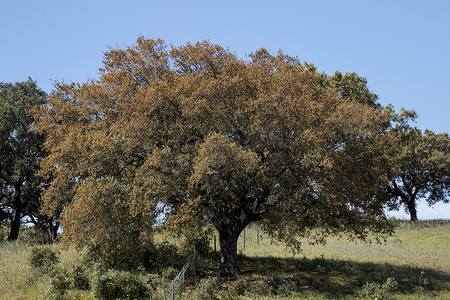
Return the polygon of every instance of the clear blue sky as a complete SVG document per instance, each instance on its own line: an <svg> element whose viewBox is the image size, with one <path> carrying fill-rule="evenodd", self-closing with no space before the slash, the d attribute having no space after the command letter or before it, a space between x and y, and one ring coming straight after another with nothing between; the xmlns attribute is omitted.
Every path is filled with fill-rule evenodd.
<svg viewBox="0 0 450 300"><path fill-rule="evenodd" d="M348 1L344 0L312 1L233 1L208 1L80 0L76 1L54 0L1 0L0 5L0 82L24 81L31 76L46 93L52 90L52 81L59 80L82 82L97 76L97 70L101 65L102 56L109 46L125 47L133 44L139 35L151 38L162 38L169 44L177 45L207 39L226 47L242 58L254 50L264 47L276 52L281 48L285 53L315 64L319 70L331 74L338 70L342 72L355 72L368 79L370 89L380 95L379 102L383 105L392 104L397 111L402 107L415 110L419 115L417 126L423 129L427 128L439 132L449 132L450 122L450 14L450 1L443 0L405 1ZM421 204L418 209L419 218L450 218L450 204L439 204L433 210ZM398 213L394 216L406 217L405 213Z"/></svg>

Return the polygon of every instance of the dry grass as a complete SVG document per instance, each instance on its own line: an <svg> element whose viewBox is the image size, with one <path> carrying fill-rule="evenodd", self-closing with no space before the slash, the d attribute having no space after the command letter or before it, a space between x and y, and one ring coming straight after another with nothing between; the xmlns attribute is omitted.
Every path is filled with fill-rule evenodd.
<svg viewBox="0 0 450 300"><path fill-rule="evenodd" d="M34 276L28 262L28 247L26 244L19 242L3 242L0 245L0 294L1 299L43 299L42 291L46 289L46 284Z"/></svg>
<svg viewBox="0 0 450 300"><path fill-rule="evenodd" d="M354 243L342 239L330 238L327 245L310 245L305 242L302 253L293 255L282 245L272 243L269 235L263 235L258 246L256 242L256 231L254 227L246 229L246 246L243 250L243 236L239 239L240 264L244 275L232 282L224 278L220 279L221 287L216 294L224 299L349 299L360 298L361 289L366 282L384 283L389 278L394 278L398 283L398 288L391 297L395 299L450 299L450 220L442 222L421 222L414 225L407 222L400 223L396 233L383 244ZM0 299L44 299L48 278L34 274L28 263L28 246L23 243L0 242ZM78 257L73 249L61 251L59 245L53 245L54 249L60 251L61 263L68 266ZM281 291L269 287L268 280L275 276L286 278L292 283ZM205 265L201 272L205 276L216 276L218 269L216 258ZM71 291L68 299L93 299L88 293ZM184 294L184 298L191 298L196 294L193 292ZM196 285L191 285L190 290L194 290Z"/></svg>
<svg viewBox="0 0 450 300"><path fill-rule="evenodd" d="M10 300L13 299L46 299L45 296L49 280L47 276L42 276L33 271L28 261L30 247L27 244L20 241L14 242L8 242L4 241L0 243L0 299ZM72 249L62 251L60 245L56 244L51 246L56 252L58 250L62 266L68 266L75 260L77 256L76 252Z"/></svg>
<svg viewBox="0 0 450 300"><path fill-rule="evenodd" d="M400 222L395 234L382 244L373 243L351 242L344 239L329 238L326 245L310 245L304 240L302 252L294 255L282 245L271 243L270 236L264 234L258 246L256 242L256 229L252 228L246 230L245 251L243 247L243 235L241 235L238 248L241 253L241 267L245 275L239 280L251 290L251 286L260 286L263 293L248 293L252 299L279 299L280 295L276 296L263 291L269 277L282 276L290 279L294 286L292 289L296 298L309 299L348 298L358 297L361 287L367 282L383 283L389 278L394 278L399 284L398 288L393 297L397 299L450 299L450 221L436 221L434 222L420 222L414 225L408 222Z"/></svg>

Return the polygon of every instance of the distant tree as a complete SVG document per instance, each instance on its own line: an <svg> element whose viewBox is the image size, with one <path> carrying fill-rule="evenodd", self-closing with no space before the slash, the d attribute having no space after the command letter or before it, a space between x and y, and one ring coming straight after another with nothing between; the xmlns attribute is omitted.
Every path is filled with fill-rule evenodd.
<svg viewBox="0 0 450 300"><path fill-rule="evenodd" d="M264 48L252 53L248 61L241 60L220 46L204 42L168 49L162 40L148 40L141 37L135 46L124 49L113 49L105 54L99 79L80 84L58 84L50 96L47 105L36 110L38 131L48 134L46 145L51 154L42 162L43 173L54 175L54 180L44 196L45 208L51 213L55 207L64 207L64 235L82 245L91 240L100 240L107 226L143 228L154 224L159 211L165 212L160 221L163 228L192 240L200 236L209 223L219 231L222 274L238 275L237 240L243 229L252 221L259 221L264 230L296 249L301 245L297 237L305 236L319 242L329 234L346 234L351 238L365 239L370 231L379 234L391 233L392 228L382 209L389 199L381 188L387 185L385 173L389 162L389 139L384 138L387 116L377 109L340 97L336 89L323 85L322 76L293 57L282 54L272 55ZM126 239L126 231L122 230L117 240ZM74 199L70 204L61 203L68 198Z"/></svg>
<svg viewBox="0 0 450 300"><path fill-rule="evenodd" d="M409 214L412 221L418 220L417 215L417 200L424 198L429 206L431 206L440 201L448 203L450 199L450 141L448 133L436 134L428 129L423 132L419 129L410 125L409 121L414 121L417 117L415 112L402 109L401 113L397 114L394 119L397 124L390 129L395 135L395 144L397 148L397 154L392 157L392 166L393 168L390 183L387 189L388 194L400 205L403 205Z"/></svg>
<svg viewBox="0 0 450 300"><path fill-rule="evenodd" d="M42 106L45 101L45 93L37 87L35 82L30 79L27 81L15 83L0 83L0 207L3 217L3 221L10 224L9 240L16 240L18 237L22 218L28 216L32 218L39 227L49 227L56 232L57 228L43 216L38 213L41 205L40 198L45 182L39 178L35 174L39 167L39 163L45 154L43 148L44 136L29 129L34 119L27 114L28 110L37 105Z"/></svg>

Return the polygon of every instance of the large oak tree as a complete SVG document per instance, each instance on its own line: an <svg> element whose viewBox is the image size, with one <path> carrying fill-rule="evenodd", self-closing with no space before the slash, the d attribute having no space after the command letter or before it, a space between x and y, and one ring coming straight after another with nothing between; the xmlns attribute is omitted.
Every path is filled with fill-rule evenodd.
<svg viewBox="0 0 450 300"><path fill-rule="evenodd" d="M387 117L377 109L340 96L337 89L323 84L323 77L312 68L283 53L273 55L263 48L250 54L248 60L243 60L220 46L205 42L168 48L162 40L150 40L140 37L135 46L124 49L112 49L105 54L99 79L80 84L57 84L48 101L49 106L38 109L38 130L49 135L46 144L50 154L42 164L44 172L56 178L43 197L49 214L59 207L65 207L64 221L65 235L82 245L91 239L98 239L107 224L114 226L119 222L137 228L153 224L158 212L164 211L163 229L194 239L211 223L219 232L222 274L238 275L237 242L240 233L250 222L259 221L266 231L295 248L299 247L298 237L305 236L320 242L327 234L345 234L351 238L366 238L369 232L389 233L391 229L382 210L389 199L381 190L386 184L387 153L390 148L384 137ZM74 199L68 205L66 199Z"/></svg>

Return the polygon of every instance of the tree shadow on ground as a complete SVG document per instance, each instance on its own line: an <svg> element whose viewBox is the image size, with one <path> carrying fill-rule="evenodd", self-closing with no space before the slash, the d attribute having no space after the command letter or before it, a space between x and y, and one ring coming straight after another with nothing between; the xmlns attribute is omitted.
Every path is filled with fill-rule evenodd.
<svg viewBox="0 0 450 300"><path fill-rule="evenodd" d="M330 298L338 298L357 294L364 285L369 282L384 283L389 278L395 279L398 284L398 293L407 294L422 292L431 292L450 291L450 274L431 269L427 269L407 266L401 266L384 263L356 262L344 260L321 258L310 259L302 258L250 257L240 256L241 268L245 275L258 276L266 278L277 276L282 276L289 279L295 285L298 290L313 291Z"/></svg>

